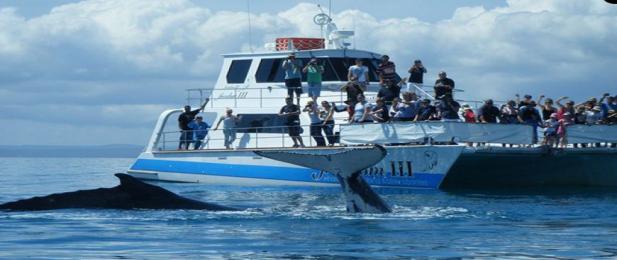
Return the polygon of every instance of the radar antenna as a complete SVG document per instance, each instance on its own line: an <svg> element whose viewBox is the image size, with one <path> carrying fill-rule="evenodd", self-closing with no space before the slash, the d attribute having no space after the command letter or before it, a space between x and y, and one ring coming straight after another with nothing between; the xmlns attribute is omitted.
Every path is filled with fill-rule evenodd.
<svg viewBox="0 0 617 260"><path fill-rule="evenodd" d="M330 15L326 14L322 8L321 5L317 4L318 8L320 9L320 13L313 17L313 22L321 27L321 37L327 39L326 49L344 49L348 48L351 44L345 41L347 39L355 35L354 31L343 31L339 30ZM324 32L324 27L325 29L325 35Z"/></svg>

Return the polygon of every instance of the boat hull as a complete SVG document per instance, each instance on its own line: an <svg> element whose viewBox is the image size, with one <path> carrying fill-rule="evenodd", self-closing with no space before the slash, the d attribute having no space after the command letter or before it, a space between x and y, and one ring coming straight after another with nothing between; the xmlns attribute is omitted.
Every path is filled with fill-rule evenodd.
<svg viewBox="0 0 617 260"><path fill-rule="evenodd" d="M442 189L474 188L547 187L590 186L617 186L617 149L603 148L591 148L577 149L573 148L561 149L531 148L502 148L493 147L476 149L470 148L465 150L453 166L442 184Z"/></svg>
<svg viewBox="0 0 617 260"><path fill-rule="evenodd" d="M330 173L289 164L261 157L249 150L210 150L206 151L189 151L142 153L128 171L129 174L140 179L181 182L194 182L214 184L249 185L338 185L337 179ZM387 147L388 155L377 164L362 171L364 178L370 185L379 186L437 189L452 165L461 153L463 148L459 146L394 146ZM344 148L308 148L316 153L337 151Z"/></svg>

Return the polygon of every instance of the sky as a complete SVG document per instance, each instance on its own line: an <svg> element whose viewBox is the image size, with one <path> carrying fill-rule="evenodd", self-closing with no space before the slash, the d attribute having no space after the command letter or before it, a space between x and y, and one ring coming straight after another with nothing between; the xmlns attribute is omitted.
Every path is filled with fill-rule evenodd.
<svg viewBox="0 0 617 260"><path fill-rule="evenodd" d="M80 1L58 0L1 0L0 5L0 145L39 144L61 145L98 144L146 144L158 115L164 109L182 106L185 100L184 89L211 86L217 75L221 62L220 54L263 48L264 44L282 36L319 36L319 28L310 22L318 10L317 3L327 9L328 1L300 1L264 0L250 1L253 41L248 45L247 1L189 0L94 0ZM600 0L498 0L383 1L361 0L333 0L331 12L339 28L356 30L356 48L390 55L402 74L414 59L422 59L428 70L428 81L434 80L438 71L445 70L465 92L459 98L480 100L485 98L510 99L517 93L556 97L569 96L578 101L607 92L617 95L617 7Z"/></svg>

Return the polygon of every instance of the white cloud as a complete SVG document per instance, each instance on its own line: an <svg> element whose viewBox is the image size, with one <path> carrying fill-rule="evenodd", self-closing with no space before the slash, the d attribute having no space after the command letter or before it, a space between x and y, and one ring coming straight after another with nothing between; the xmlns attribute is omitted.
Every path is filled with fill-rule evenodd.
<svg viewBox="0 0 617 260"><path fill-rule="evenodd" d="M262 48L263 44L281 36L319 36L319 29L311 21L318 8L313 4L305 3L279 13L252 13L253 37L252 47L248 45L247 14L243 12L220 11L214 12L185 0L146 1L142 0L91 0L57 7L47 14L29 19L20 16L16 10L9 8L0 9L0 111L0 123L5 127L8 119L23 125L30 118L47 121L58 120L65 125L81 125L92 115L107 122L104 127L131 125L125 115L137 111L140 125L160 108L183 102L183 89L208 86L217 76L221 58L218 54ZM456 80L458 86L467 90L463 97L480 99L488 97L504 99L515 93L562 95L585 97L615 90L617 59L617 8L596 0L562 1L508 0L507 6L491 9L480 6L461 7L448 19L430 23L412 17L404 18L378 19L367 13L351 9L333 14L340 28L356 30L357 48L389 54L397 64L400 73L404 74L413 59L421 58L429 69L428 81L434 78L437 71L444 69ZM53 115L48 120L26 111L32 108L42 115L47 111ZM9 132L0 143L16 141Z"/></svg>

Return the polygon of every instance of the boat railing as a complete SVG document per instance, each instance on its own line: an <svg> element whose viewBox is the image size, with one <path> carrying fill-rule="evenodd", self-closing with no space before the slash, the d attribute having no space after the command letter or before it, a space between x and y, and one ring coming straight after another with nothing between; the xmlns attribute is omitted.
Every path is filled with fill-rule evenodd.
<svg viewBox="0 0 617 260"><path fill-rule="evenodd" d="M214 108L221 108L225 107L236 108L261 108L278 106L283 102L268 102L274 100L282 100L286 95L287 89L283 87L279 87L267 86L269 87L245 88L198 88L186 89L187 93L187 99L186 101L188 105L197 106L203 103L206 98L210 98L209 107ZM347 94L343 91L339 91L343 84L324 84L320 98L322 100L341 103L347 100ZM432 94L433 86L414 83L406 83L401 90L403 92L414 92L420 99L425 99L436 100ZM365 94L368 100L375 99L378 89L379 84L373 84ZM310 98L303 94L302 99L308 100ZM463 92L463 90L458 89L454 89L455 92ZM335 94L325 94L327 90ZM483 101L472 101L481 104Z"/></svg>
<svg viewBox="0 0 617 260"><path fill-rule="evenodd" d="M267 108L280 106L283 102L269 102L275 100L282 100L287 94L287 88L270 87L248 88L201 88L187 89L187 104L192 106L202 104L206 98L210 98L209 107L214 108L221 108L225 107L236 108ZM339 89L327 89L322 89L322 94L319 98L333 102L344 102L346 99L346 93L339 91ZM337 94L324 94L325 90L331 90ZM302 99L308 99L307 95L303 95Z"/></svg>
<svg viewBox="0 0 617 260"><path fill-rule="evenodd" d="M280 125L278 126L252 127L242 127L234 128L237 137L231 146L241 149L282 148L292 147L293 142L290 137L287 130L289 126ZM566 132L570 143L613 143L617 141L613 134L617 128L613 125L571 125ZM349 127L357 128L360 124L369 129L374 129L370 126L381 125L385 127L395 127L394 122L380 123L375 122L362 124L352 123L335 124L331 136L327 136L322 132L324 142L336 146L341 146L341 140L366 140L366 144L371 143L375 136L368 137L366 131L343 131ZM202 145L195 149L195 139L185 140L190 143L190 150L219 150L225 149L223 134L212 134L223 130L210 130L202 141ZM160 138L154 146L155 151L175 151L179 149L180 138L182 131L168 131L159 133ZM478 136L470 135L475 141L466 141L462 139L452 138L451 142L462 144L476 143L484 147L491 146L502 146L506 144L516 144L520 146L533 147L542 146L541 142L533 143L525 141L512 143L501 140L501 142L493 142L488 139L484 141L477 141ZM299 125L303 129L300 135L306 147L316 147L317 143L309 131L311 125ZM416 144L435 144L429 134L424 140L416 142ZM444 124L439 121L411 122L411 124ZM526 127L531 131L532 126L515 124L511 126ZM455 122L447 122L451 124L466 124L477 125L473 123ZM458 136L465 133L452 132L452 136ZM507 127L503 124L495 124L494 126ZM191 135L199 130L194 131L188 131ZM590 132L594 136L587 136ZM403 131L398 134L403 136ZM488 124L476 124L479 126Z"/></svg>
<svg viewBox="0 0 617 260"><path fill-rule="evenodd" d="M244 149L263 148L279 148L292 147L293 142L286 130L289 126L281 125L283 126L251 127L241 127L233 128L237 136L232 146L237 146ZM168 131L160 133L160 138L157 143L155 149L159 151L173 151L178 150L180 141L191 143L191 150L194 149L196 139L184 140L179 140L183 131ZM214 130L210 129L202 142L202 146L194 150L216 150L225 149L224 143L225 139L222 133L217 135L212 132L222 132L222 129ZM307 147L317 146L317 144L307 129L310 129L310 125L299 125L303 130L300 135ZM328 137L337 139L340 131L340 125L335 123L332 136L328 136L322 134L325 142L328 143ZM192 135L196 132L204 131L202 130L186 130ZM249 138L246 140L241 140L244 138ZM248 137L243 136L248 135Z"/></svg>

